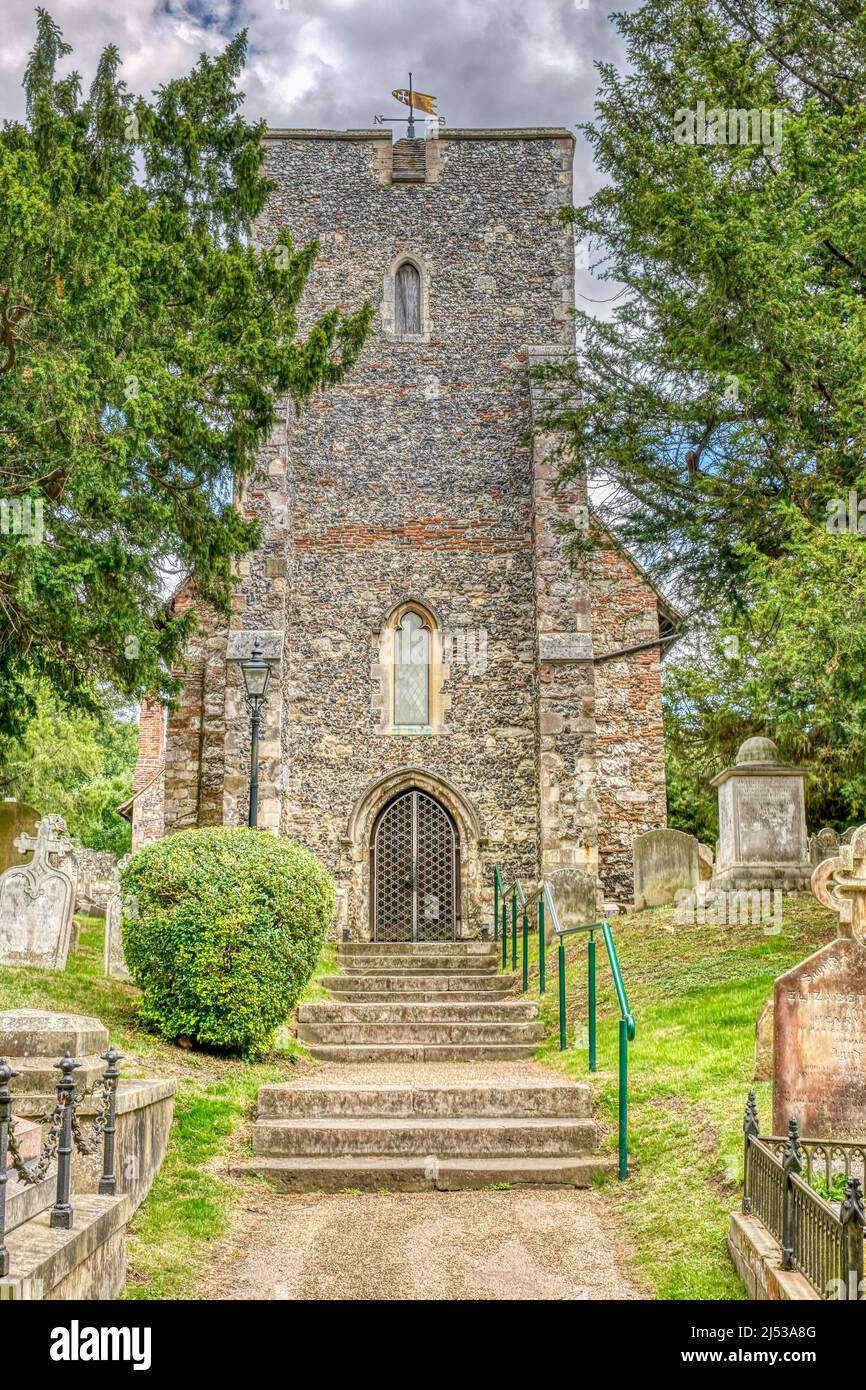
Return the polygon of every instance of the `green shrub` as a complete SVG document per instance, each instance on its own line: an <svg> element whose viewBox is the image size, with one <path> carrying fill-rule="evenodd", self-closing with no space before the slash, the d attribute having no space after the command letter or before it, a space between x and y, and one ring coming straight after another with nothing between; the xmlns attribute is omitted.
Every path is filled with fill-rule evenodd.
<svg viewBox="0 0 866 1390"><path fill-rule="evenodd" d="M262 1055L272 1043L276 1028L285 1021L315 966L332 915L334 882L322 864L304 847L269 833L243 828L207 828L176 833L140 848L122 873L122 898L134 911L124 913L122 932L126 962L143 995L140 1007L142 1021L169 1040L186 1034L204 1046L238 1051L249 1058Z"/></svg>

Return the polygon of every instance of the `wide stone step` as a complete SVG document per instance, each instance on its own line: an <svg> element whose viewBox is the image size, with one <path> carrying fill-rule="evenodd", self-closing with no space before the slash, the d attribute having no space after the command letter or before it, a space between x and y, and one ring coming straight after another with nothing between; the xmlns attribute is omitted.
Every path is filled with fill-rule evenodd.
<svg viewBox="0 0 866 1390"><path fill-rule="evenodd" d="M374 1118L537 1118L589 1118L591 1104L589 1087L582 1083L533 1084L411 1085L300 1086L294 1083L276 1083L260 1087L258 1099L258 1120L347 1116Z"/></svg>
<svg viewBox="0 0 866 1390"><path fill-rule="evenodd" d="M460 973L495 973L499 965L496 956L457 956L441 953L423 953L415 952L399 955L395 953L387 954L380 953L345 955L339 952L334 957L339 969L355 973L369 973L380 970L384 973L426 973L444 970Z"/></svg>
<svg viewBox="0 0 866 1390"><path fill-rule="evenodd" d="M488 1043L465 1044L393 1043L338 1044L312 1043L305 1044L311 1056L319 1060L341 1063L383 1062L387 1063L422 1062L513 1061L533 1058L536 1045L532 1043Z"/></svg>
<svg viewBox="0 0 866 1390"><path fill-rule="evenodd" d="M298 1022L297 1037L302 1043L349 1044L452 1044L527 1043L539 1042L544 1036L543 1024L534 1022L496 1023L459 1023L435 1022L379 1023L342 1022L329 1020L320 1022Z"/></svg>
<svg viewBox="0 0 866 1390"><path fill-rule="evenodd" d="M536 1118L529 1119L493 1118L370 1118L344 1117L326 1119L322 1117L256 1121L252 1128L253 1154L267 1156L386 1156L491 1157L495 1156L556 1157L594 1152L598 1138L596 1125L592 1119Z"/></svg>
<svg viewBox="0 0 866 1390"><path fill-rule="evenodd" d="M453 1003L457 1001L461 1003L498 1003L513 999L514 995L509 991L443 991L431 990L427 991L409 990L371 991L342 990L333 992L336 1002L350 1004L379 1003Z"/></svg>
<svg viewBox="0 0 866 1390"><path fill-rule="evenodd" d="M382 993L394 991L430 991L456 993L510 992L517 983L517 975L509 974L494 975L458 973L452 974L438 974L394 972L390 974L340 975L320 977L318 984L335 995L348 991L357 992L368 991Z"/></svg>
<svg viewBox="0 0 866 1390"><path fill-rule="evenodd" d="M298 1023L424 1024L455 1023L513 1023L534 1021L538 1015L538 1004L509 999L501 1002L478 1003L474 1002L377 1002L347 1003L342 1001L325 1001L302 1004L297 1008Z"/></svg>
<svg viewBox="0 0 866 1390"><path fill-rule="evenodd" d="M232 1171L237 1174L260 1176L279 1190L328 1192L355 1191L453 1191L507 1186L522 1188L560 1187L577 1188L591 1187L598 1176L614 1171L616 1159L595 1155L572 1155L561 1157L495 1157L447 1158L382 1156L350 1158L318 1157L258 1158L233 1165Z"/></svg>
<svg viewBox="0 0 866 1390"><path fill-rule="evenodd" d="M338 946L338 954L362 957L366 955L392 955L398 958L407 954L424 954L441 955L445 954L461 959L470 957L499 959L501 948L498 943L473 940L453 942L379 942L373 941L351 942L341 942Z"/></svg>

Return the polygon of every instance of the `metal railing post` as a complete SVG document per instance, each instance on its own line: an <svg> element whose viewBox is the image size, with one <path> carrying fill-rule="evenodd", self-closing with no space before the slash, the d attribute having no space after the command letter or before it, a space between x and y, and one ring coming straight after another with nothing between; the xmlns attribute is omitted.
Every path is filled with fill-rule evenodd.
<svg viewBox="0 0 866 1390"><path fill-rule="evenodd" d="M565 940L560 936L558 949L559 997L559 1022L560 1050L565 1051L567 1046L566 1011L566 977L565 973L566 963Z"/></svg>
<svg viewBox="0 0 866 1390"><path fill-rule="evenodd" d="M863 1194L860 1182L856 1177L849 1177L846 1188L845 1197L840 1209L840 1220L846 1236L846 1285L845 1296L847 1300L859 1301L864 1279L864 1226L866 1219L863 1202Z"/></svg>
<svg viewBox="0 0 866 1390"><path fill-rule="evenodd" d="M517 967L517 893L515 888L512 893L512 969L516 971Z"/></svg>
<svg viewBox="0 0 866 1390"><path fill-rule="evenodd" d="M116 1196L117 1185L114 1171L115 1155L116 1111L117 1087L119 1075L118 1061L123 1057L115 1048L110 1047L101 1057L107 1064L103 1079L109 1098L104 1134L103 1171L98 1187L99 1195Z"/></svg>
<svg viewBox="0 0 866 1390"><path fill-rule="evenodd" d="M588 988L588 1038L589 1070L594 1073L597 1069L596 999L596 946L593 932L590 932L587 944Z"/></svg>
<svg viewBox="0 0 866 1390"><path fill-rule="evenodd" d="M546 993L546 960L545 927L544 898L542 890L538 903L538 927L539 949L539 985L540 993Z"/></svg>
<svg viewBox="0 0 866 1390"><path fill-rule="evenodd" d="M628 1175L628 1141L627 1137L628 1119L628 1025L626 1019L620 1019L619 1026L619 1180L625 1180Z"/></svg>
<svg viewBox="0 0 866 1390"><path fill-rule="evenodd" d="M70 1202L71 1160L73 1145L72 1127L75 1102L73 1071L81 1065L67 1049L60 1061L53 1065L60 1070L61 1076L57 1086L57 1103L61 1113L61 1121L57 1153L57 1176L56 1199L50 1215L50 1224L52 1228L71 1229L73 1222L73 1210Z"/></svg>
<svg viewBox="0 0 866 1390"><path fill-rule="evenodd" d="M11 1112L11 1094L9 1082L19 1074L11 1068L6 1058L0 1058L0 1277L7 1277L10 1271L10 1255L5 1243L6 1217L6 1194L9 1132L12 1121Z"/></svg>
<svg viewBox="0 0 866 1390"><path fill-rule="evenodd" d="M498 941L499 925L499 877L498 872L494 871L494 941Z"/></svg>
<svg viewBox="0 0 866 1390"><path fill-rule="evenodd" d="M781 1268L786 1271L793 1269L792 1258L793 1252L791 1210L791 1173L800 1175L802 1171L802 1155L800 1150L797 1120L791 1116L788 1129L788 1136L782 1156L782 1166L784 1173L782 1201L782 1251Z"/></svg>
<svg viewBox="0 0 866 1390"><path fill-rule="evenodd" d="M504 897L501 906L501 963L503 971L507 966L507 904Z"/></svg>
<svg viewBox="0 0 866 1390"><path fill-rule="evenodd" d="M522 916L522 991L526 993L528 986L528 914L524 905Z"/></svg>
<svg viewBox="0 0 866 1390"><path fill-rule="evenodd" d="M751 1210L750 1138L757 1138L760 1132L760 1124L757 1109L755 1092L750 1089L743 1121L744 1145L744 1162L742 1212L747 1215Z"/></svg>

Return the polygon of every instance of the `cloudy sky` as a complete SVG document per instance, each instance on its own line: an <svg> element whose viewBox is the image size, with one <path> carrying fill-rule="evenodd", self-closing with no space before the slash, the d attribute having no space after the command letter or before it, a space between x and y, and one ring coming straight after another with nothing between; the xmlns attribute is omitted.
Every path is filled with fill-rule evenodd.
<svg viewBox="0 0 866 1390"><path fill-rule="evenodd" d="M249 116L265 117L271 125L342 128L371 126L373 114L399 114L389 91L407 84L411 67L416 88L439 96L439 111L451 126L559 125L572 128L591 114L598 59L621 57L621 47L608 18L609 10L633 6L602 0L374 0L43 0L75 50L64 68L76 67L87 83L104 44L116 42L123 60L122 74L131 90L147 94L157 84L190 68L201 51L218 52L229 37L245 26L249 34L248 66L243 79ZM21 77L34 36L34 0L1 0L5 30L0 56L0 116L14 117L22 114ZM577 201L595 185L588 152L579 139L575 167Z"/></svg>

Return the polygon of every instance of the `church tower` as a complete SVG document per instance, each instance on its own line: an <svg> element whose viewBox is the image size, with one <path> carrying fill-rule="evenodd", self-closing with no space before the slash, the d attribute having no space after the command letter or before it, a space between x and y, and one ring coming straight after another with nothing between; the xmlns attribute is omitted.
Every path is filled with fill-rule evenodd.
<svg viewBox="0 0 866 1390"><path fill-rule="evenodd" d="M307 323L335 304L351 311L368 298L379 312L360 362L346 382L284 415L240 501L262 524L263 545L240 564L237 600L229 630L202 613L206 631L191 644L184 698L166 722L163 830L246 821L250 729L239 666L257 636L273 668L261 739L259 827L299 839L325 861L338 883L338 924L359 938L448 940L491 922L493 865L500 864L505 880L550 878L565 915L593 916L607 899L631 899L631 838L666 823L659 660L676 615L614 538L607 536L589 575L578 578L563 558L560 524L588 515L582 487L553 493L554 466L545 440L527 441L535 403L528 368L572 348L573 236L555 215L572 197L573 138L566 129L442 129L436 139L392 141L390 130L365 130L272 130L267 137L267 171L277 185L255 235L266 246L287 226L296 245L315 239L321 248L302 303Z"/></svg>

